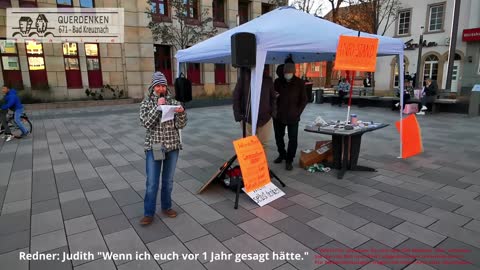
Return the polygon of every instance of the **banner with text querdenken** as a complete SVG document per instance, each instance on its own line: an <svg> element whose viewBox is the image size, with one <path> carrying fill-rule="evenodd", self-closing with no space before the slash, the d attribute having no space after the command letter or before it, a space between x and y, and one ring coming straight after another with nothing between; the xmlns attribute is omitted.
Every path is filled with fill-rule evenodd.
<svg viewBox="0 0 480 270"><path fill-rule="evenodd" d="M7 39L13 40L17 42L24 42L33 40L38 42L51 43L77 42L82 43L123 43L124 39L124 8L8 8L6 13L7 23Z"/></svg>

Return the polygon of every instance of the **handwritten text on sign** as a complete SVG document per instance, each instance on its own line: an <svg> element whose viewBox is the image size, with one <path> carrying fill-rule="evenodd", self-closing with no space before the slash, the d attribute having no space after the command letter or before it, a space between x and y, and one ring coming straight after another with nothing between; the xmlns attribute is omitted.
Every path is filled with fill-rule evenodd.
<svg viewBox="0 0 480 270"><path fill-rule="evenodd" d="M347 36L340 36L335 61L335 70L345 70L368 71L375 71L376 64L376 60L378 48L378 39L374 38L357 37Z"/></svg>
<svg viewBox="0 0 480 270"><path fill-rule="evenodd" d="M247 192L247 195L251 198L261 207L285 195L285 193L272 183L271 182L266 185L258 189L256 189L250 192Z"/></svg>
<svg viewBox="0 0 480 270"><path fill-rule="evenodd" d="M256 189L263 187L271 181L266 157L262 145L256 136L250 136L245 138L240 139L233 142L235 150L240 166L242 174L244 185L246 192L250 192Z"/></svg>

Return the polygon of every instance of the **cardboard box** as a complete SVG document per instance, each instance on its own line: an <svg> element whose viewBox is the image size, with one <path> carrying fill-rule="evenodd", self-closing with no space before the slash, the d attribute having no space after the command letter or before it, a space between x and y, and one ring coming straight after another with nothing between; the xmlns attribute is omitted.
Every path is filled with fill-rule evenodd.
<svg viewBox="0 0 480 270"><path fill-rule="evenodd" d="M316 163L320 163L325 161L332 162L333 158L332 143L331 141L317 141L314 149L310 149L302 150L300 154L299 165L302 169L303 168L307 167Z"/></svg>

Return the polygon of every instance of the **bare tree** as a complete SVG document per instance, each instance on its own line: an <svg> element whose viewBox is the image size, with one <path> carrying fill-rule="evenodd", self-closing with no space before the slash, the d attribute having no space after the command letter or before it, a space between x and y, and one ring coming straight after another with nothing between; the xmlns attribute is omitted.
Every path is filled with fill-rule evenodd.
<svg viewBox="0 0 480 270"><path fill-rule="evenodd" d="M203 9L200 14L197 15L198 19L193 19L187 15L189 15L189 13L196 12L193 8L188 9L183 0L172 0L171 2L173 13L172 15L173 21L154 20L155 16L158 16L150 10L147 11L148 16L153 19L149 22L148 27L152 32L154 41L160 41L165 44L170 44L178 50L187 48L205 39L216 35L217 29L212 25L213 19L209 15L209 9ZM149 0L149 4L151 5L151 1Z"/></svg>
<svg viewBox="0 0 480 270"><path fill-rule="evenodd" d="M368 32L380 35L384 35L389 28L396 21L398 12L402 8L400 0L349 0L351 6L357 7L357 12L360 18L370 18L365 21L367 24L370 31L366 31ZM357 23L360 23L359 19L357 17Z"/></svg>
<svg viewBox="0 0 480 270"><path fill-rule="evenodd" d="M320 3L319 5L318 0L294 0L291 6L295 7L296 9L301 10L307 13L312 14L315 16L319 17L321 13L322 8L322 4Z"/></svg>

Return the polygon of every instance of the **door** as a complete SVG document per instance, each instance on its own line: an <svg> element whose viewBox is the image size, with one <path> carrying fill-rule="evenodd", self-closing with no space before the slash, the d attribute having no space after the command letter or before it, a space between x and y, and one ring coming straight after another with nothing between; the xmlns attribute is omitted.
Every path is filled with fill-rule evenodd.
<svg viewBox="0 0 480 270"><path fill-rule="evenodd" d="M459 71L460 67L460 61L456 60L454 63L452 71L451 91L452 92L457 92L458 90Z"/></svg>

